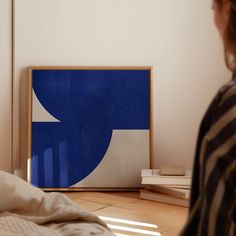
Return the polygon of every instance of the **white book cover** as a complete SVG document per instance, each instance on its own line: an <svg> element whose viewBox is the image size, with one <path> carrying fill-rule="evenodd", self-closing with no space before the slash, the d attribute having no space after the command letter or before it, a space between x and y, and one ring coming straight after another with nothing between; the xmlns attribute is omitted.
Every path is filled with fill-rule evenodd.
<svg viewBox="0 0 236 236"><path fill-rule="evenodd" d="M155 176L155 177L166 178L178 177L179 178L191 178L192 176L192 171L190 170L185 170L185 175L180 175L182 176L176 175L178 176L169 175L171 176L165 175L160 175L160 169L142 169L141 174L142 177Z"/></svg>
<svg viewBox="0 0 236 236"><path fill-rule="evenodd" d="M191 179L192 173L190 170L186 170L184 176L161 176L160 174L160 170L158 169L143 169L141 173L142 180L142 184L146 184L165 185L179 185L186 186L190 187L191 183Z"/></svg>

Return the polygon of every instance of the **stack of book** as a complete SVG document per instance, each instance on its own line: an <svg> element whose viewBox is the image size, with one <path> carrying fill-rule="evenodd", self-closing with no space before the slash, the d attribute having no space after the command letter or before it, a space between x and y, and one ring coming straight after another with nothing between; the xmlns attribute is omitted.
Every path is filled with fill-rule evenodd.
<svg viewBox="0 0 236 236"><path fill-rule="evenodd" d="M145 187L145 189L140 190L140 198L150 200L171 204L188 207L189 203L190 190L191 180L191 171L185 169L183 175L162 175L160 169L143 169L141 175L142 179L142 183Z"/></svg>

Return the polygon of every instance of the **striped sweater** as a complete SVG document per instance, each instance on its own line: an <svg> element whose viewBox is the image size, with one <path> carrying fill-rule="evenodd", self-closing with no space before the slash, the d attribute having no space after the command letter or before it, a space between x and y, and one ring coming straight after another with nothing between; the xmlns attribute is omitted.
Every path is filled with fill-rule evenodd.
<svg viewBox="0 0 236 236"><path fill-rule="evenodd" d="M222 87L214 98L203 119L200 127L195 157L190 204L188 222L180 234L181 236L190 235L210 235L214 236L219 235L236 235L236 76L233 79Z"/></svg>

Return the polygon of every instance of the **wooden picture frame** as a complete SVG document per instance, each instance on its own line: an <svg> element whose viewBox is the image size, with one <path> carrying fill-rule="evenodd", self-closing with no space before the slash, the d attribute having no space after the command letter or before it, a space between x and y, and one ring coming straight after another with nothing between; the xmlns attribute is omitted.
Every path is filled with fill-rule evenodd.
<svg viewBox="0 0 236 236"><path fill-rule="evenodd" d="M30 90L29 97L29 132L28 181L38 187L48 190L131 190L139 188L141 183L141 169L151 168L153 159L153 136L152 113L152 67L147 66L125 67L63 67L29 66L29 75Z"/></svg>

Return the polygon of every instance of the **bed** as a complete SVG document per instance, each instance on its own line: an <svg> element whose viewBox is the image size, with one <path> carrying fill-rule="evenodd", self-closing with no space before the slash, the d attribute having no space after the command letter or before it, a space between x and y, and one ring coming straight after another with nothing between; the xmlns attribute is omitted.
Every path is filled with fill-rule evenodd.
<svg viewBox="0 0 236 236"><path fill-rule="evenodd" d="M77 236L81 235L85 236L90 235L109 236L114 235L108 228L105 223L96 216L91 213L81 209L77 204L61 193L46 193L17 177L4 171L0 171L0 185L1 189L0 204L0 235L5 236Z"/></svg>

